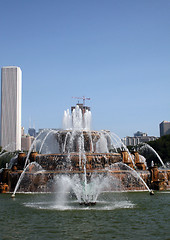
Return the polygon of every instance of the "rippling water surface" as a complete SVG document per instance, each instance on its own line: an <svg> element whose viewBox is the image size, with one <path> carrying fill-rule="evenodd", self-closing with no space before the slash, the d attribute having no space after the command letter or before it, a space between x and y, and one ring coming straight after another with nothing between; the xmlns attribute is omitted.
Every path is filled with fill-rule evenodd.
<svg viewBox="0 0 170 240"><path fill-rule="evenodd" d="M170 239L170 194L169 190L164 192L156 192L154 196L150 196L147 192L119 193L102 193L99 197L96 205L90 207L80 206L74 197L69 196L65 203L57 202L56 194L16 194L16 198L12 199L10 194L0 194L0 239L58 239L56 240L65 239L95 239L99 240L108 239Z"/></svg>

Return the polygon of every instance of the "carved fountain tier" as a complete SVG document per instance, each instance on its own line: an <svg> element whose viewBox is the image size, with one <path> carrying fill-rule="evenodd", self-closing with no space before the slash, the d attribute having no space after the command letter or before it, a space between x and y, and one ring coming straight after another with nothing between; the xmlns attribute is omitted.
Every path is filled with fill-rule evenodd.
<svg viewBox="0 0 170 240"><path fill-rule="evenodd" d="M34 161L35 161L43 167L43 169L48 170L54 170L58 171L65 170L69 171L82 170L85 163L84 160L86 158L86 170L102 169L109 166L114 163L122 161L121 160L121 155L117 153L86 153L81 156L80 156L75 152L69 154L69 161L68 158L68 154L36 154ZM32 157L30 157L31 161L33 161Z"/></svg>
<svg viewBox="0 0 170 240"><path fill-rule="evenodd" d="M98 131L89 131L81 130L83 131L78 130L74 132L75 131L69 130L62 130L64 131L59 131L57 135L56 133L56 138L59 144L59 151L60 153L65 152L77 152L77 154L80 150L80 143L79 138L83 137L84 141L82 142L84 142L83 146L82 146L85 152L96 152L96 144L100 137L100 135ZM71 145L70 143L71 141Z"/></svg>
<svg viewBox="0 0 170 240"><path fill-rule="evenodd" d="M120 162L122 158L120 153L99 153L96 151L97 143L100 138L100 132L96 131L78 131L74 132L70 130L63 130L58 132L57 132L55 136L59 145L59 153L51 154L45 154L31 153L29 158L31 162L35 161L39 164L46 170L53 170L58 171L64 170L73 171L82 170L86 163L86 170L98 169L102 169L116 162ZM109 146L110 142L108 137L107 142Z"/></svg>

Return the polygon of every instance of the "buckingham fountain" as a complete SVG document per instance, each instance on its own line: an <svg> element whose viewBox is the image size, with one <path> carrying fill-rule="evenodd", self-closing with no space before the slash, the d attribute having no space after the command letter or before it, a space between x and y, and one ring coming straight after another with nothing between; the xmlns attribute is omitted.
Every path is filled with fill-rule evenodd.
<svg viewBox="0 0 170 240"><path fill-rule="evenodd" d="M11 160L10 168L1 170L0 174L1 192L13 192L13 198L17 192L59 192L63 202L67 191L74 195L80 204L91 205L95 204L100 193L104 191L125 191L148 190L152 195L152 190L165 190L170 188L170 171L164 166L160 169L152 163L149 167L145 157L141 155L136 151L130 153L119 137L115 134L107 130L95 131L91 129L91 109L83 104L78 104L71 108L71 112L68 110L64 111L63 122L63 129L57 130L54 129L41 131L34 141L28 153L20 152L15 160Z"/></svg>

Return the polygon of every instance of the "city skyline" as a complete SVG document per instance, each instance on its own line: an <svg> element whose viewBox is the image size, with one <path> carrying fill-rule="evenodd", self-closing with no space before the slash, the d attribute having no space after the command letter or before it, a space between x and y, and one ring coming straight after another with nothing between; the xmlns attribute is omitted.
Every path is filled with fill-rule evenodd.
<svg viewBox="0 0 170 240"><path fill-rule="evenodd" d="M61 128L64 111L77 103L73 96L80 97L84 96L92 98L86 104L91 107L92 115L92 128L96 130L107 129L116 133L119 137L132 136L137 131L147 132L151 136L159 136L159 124L165 120L170 121L169 111L170 63L170 33L169 29L170 23L170 1L145 1L137 2L133 0L125 1L91 1L81 2L76 0L70 1L53 1L49 4L47 0L43 1L33 1L25 2L18 0L9 4L5 2L1 3L2 13L0 17L2 35L0 40L1 56L0 67L11 65L19 66L22 70L23 76L22 121L22 125L28 130L30 118L36 129L43 128Z"/></svg>

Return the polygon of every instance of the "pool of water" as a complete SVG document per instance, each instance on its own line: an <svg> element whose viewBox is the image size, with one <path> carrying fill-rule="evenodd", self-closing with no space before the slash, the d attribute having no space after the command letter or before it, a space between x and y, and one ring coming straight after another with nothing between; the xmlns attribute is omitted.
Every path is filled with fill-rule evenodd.
<svg viewBox="0 0 170 240"><path fill-rule="evenodd" d="M59 202L55 194L16 194L15 199L12 199L10 194L0 194L0 239L69 239L98 239L152 239L170 239L170 191L163 192L156 192L154 196L150 196L148 192L108 193L101 193L95 206L88 207L80 205L73 196L69 196L65 202Z"/></svg>

